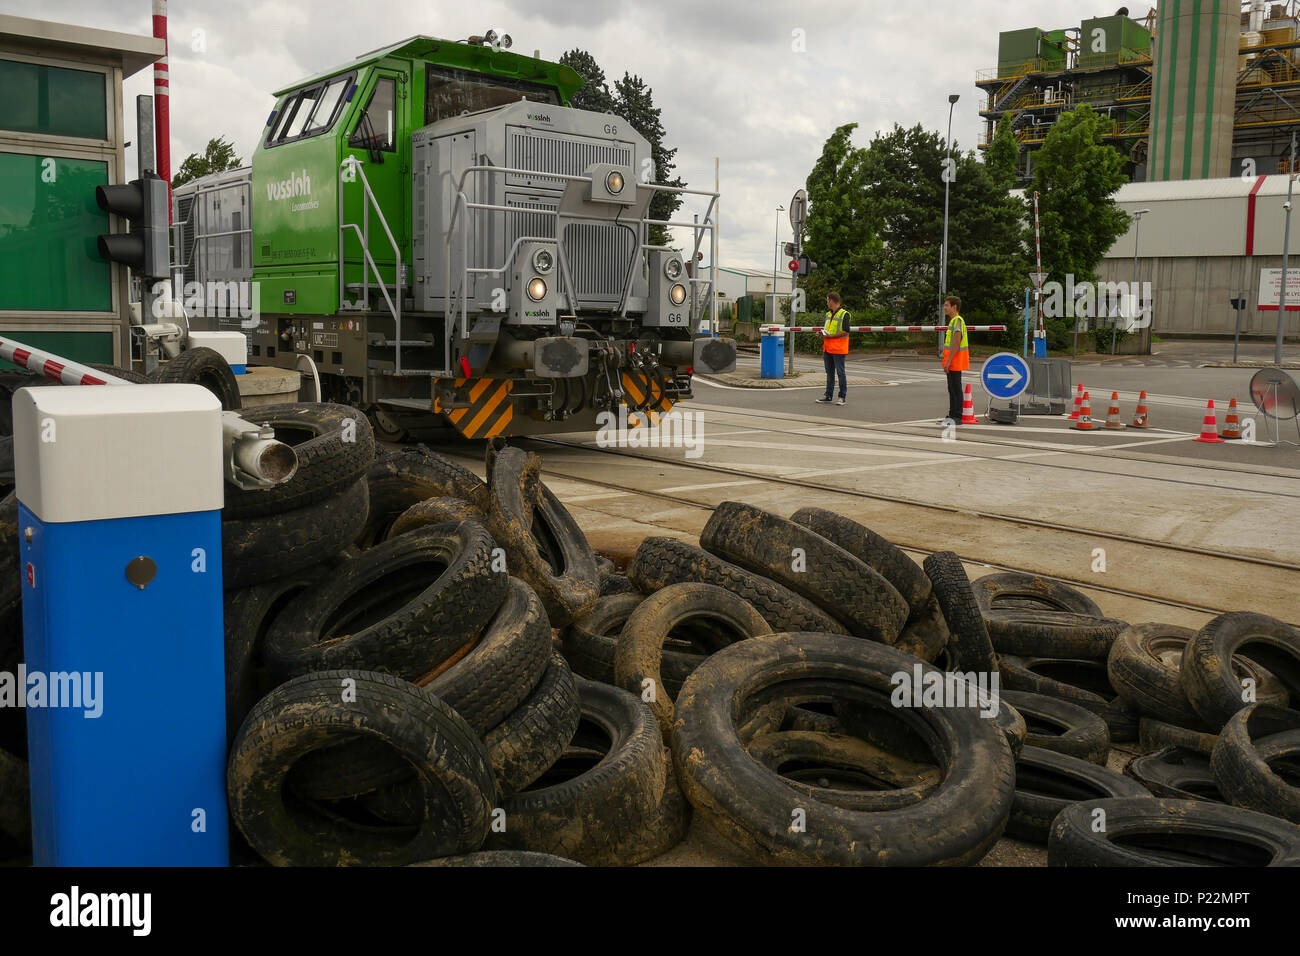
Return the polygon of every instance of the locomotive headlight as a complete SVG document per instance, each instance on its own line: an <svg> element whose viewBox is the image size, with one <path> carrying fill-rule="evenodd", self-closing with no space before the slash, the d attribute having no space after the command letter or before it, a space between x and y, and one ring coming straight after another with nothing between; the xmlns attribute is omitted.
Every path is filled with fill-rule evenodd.
<svg viewBox="0 0 1300 956"><path fill-rule="evenodd" d="M527 287L527 293L532 300L539 301L543 299L547 293L547 286L545 281L539 277L535 277L529 283Z"/></svg>
<svg viewBox="0 0 1300 956"><path fill-rule="evenodd" d="M665 263L664 269L666 277L671 280L676 280L682 275L683 267L681 260L674 257L668 259Z"/></svg>
<svg viewBox="0 0 1300 956"><path fill-rule="evenodd" d="M679 306L684 303L686 296L686 290L685 286L679 283L672 286L669 292L669 297L673 304Z"/></svg>
<svg viewBox="0 0 1300 956"><path fill-rule="evenodd" d="M539 249L534 254L532 260L533 265L536 271L543 274L548 274L554 266L554 260L552 254L548 251L544 249Z"/></svg>
<svg viewBox="0 0 1300 956"><path fill-rule="evenodd" d="M607 174L605 182L606 187L609 193L616 195L622 192L624 185L624 177L619 171L612 171Z"/></svg>

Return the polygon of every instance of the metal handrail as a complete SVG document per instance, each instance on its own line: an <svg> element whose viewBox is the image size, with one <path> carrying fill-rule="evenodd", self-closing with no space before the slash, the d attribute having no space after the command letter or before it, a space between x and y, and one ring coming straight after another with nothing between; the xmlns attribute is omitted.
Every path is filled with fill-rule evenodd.
<svg viewBox="0 0 1300 956"><path fill-rule="evenodd" d="M464 168L456 184L456 198L445 241L448 254L456 233L461 209L476 210L517 214L535 214L555 217L557 224L555 241L561 274L565 281L568 308L577 310L577 295L559 233L560 209L526 209L471 201L463 189L469 175L479 173L534 176L571 182L594 183L591 176L503 166L476 165ZM719 192L638 182L637 187L659 192L705 196L711 198L702 224L638 218L635 222L642 230L651 225L690 228L696 231L696 242L692 257L698 252L705 229L711 236L711 262L716 262L717 246L716 225L711 218L720 196ZM468 311L467 279L470 274L499 273L508 267L520 243L517 239L502 270L468 267L468 237L466 228L461 228L461 261L462 281L456 286L460 300L460 323L462 339L467 335ZM451 255L444 255L445 265L444 314L450 317L452 309ZM635 268L635 259L628 270L617 309L625 318ZM569 220L609 223L609 219L596 216L565 214ZM715 269L710 278L710 310L716 323L716 304L712 299L717 274ZM449 357L451 324L447 324L444 354ZM619 220L614 223L632 229L632 221ZM644 244L634 230L634 239L640 247Z"/></svg>
<svg viewBox="0 0 1300 956"><path fill-rule="evenodd" d="M341 162L338 175L339 217L339 246L338 267L340 307L344 301L345 279L344 236L350 228L357 234L363 255L361 305L368 308L369 270L374 269L376 283L395 322L395 362L394 375L401 376L403 372L401 358L402 330L401 326L402 260L400 249L364 173L363 164L354 156L349 156ZM382 275L369 249L369 213L372 204L394 254L396 304L390 296ZM353 172L353 183L358 175L363 188L362 207L362 225L344 222L345 184L344 171L350 168Z"/></svg>

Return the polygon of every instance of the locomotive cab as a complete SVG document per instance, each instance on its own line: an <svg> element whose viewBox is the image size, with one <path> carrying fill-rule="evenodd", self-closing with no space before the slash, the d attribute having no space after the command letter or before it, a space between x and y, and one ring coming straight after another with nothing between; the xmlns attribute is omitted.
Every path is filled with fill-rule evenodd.
<svg viewBox="0 0 1300 956"><path fill-rule="evenodd" d="M655 185L649 143L619 117L569 107L582 78L565 66L480 45L416 37L280 91L252 160L248 183L251 212L251 275L261 310L256 319L222 319L220 325L249 333L249 362L316 371L326 398L368 407L384 435L441 422L470 437L591 429L600 413L628 405L634 423L648 423L689 395L692 371L724 371L735 365L734 342L697 333L715 294L710 283L692 278L692 265L713 249L716 194ZM707 206L688 251L652 245L649 206L657 190L683 193ZM193 274L223 246L217 237L194 245Z"/></svg>

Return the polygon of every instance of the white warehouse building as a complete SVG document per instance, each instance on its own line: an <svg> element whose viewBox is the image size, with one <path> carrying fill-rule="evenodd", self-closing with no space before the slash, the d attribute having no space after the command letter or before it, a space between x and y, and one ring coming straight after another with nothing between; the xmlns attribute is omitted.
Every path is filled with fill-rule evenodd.
<svg viewBox="0 0 1300 956"><path fill-rule="evenodd" d="M1242 178L1133 183L1121 187L1114 198L1125 211L1150 210L1128 230L1111 248L1097 271L1102 282L1132 282L1136 238L1138 283L1150 282L1152 305L1151 333L1162 336L1232 336L1237 317L1228 300L1244 295L1248 304L1241 323L1242 335L1276 335L1277 311L1259 311L1261 271L1281 268L1288 178L1285 174ZM1294 217L1289 262L1300 283L1300 217ZM1290 340L1300 336L1300 312L1287 312L1286 335ZM1271 294L1263 304L1276 305ZM1288 277L1288 287L1297 288Z"/></svg>

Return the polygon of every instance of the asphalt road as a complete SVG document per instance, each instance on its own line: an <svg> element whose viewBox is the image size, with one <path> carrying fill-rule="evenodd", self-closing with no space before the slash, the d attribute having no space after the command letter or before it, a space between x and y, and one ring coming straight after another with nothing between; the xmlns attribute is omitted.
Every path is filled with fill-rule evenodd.
<svg viewBox="0 0 1300 956"><path fill-rule="evenodd" d="M1131 423L1140 391L1146 390L1152 431L1125 430L1122 441L1149 444L1162 455L1218 463L1238 463L1287 469L1300 468L1300 445L1270 443L1272 424L1255 410L1248 385L1256 369L1199 367L1165 359L1166 363L1141 366L1110 362L1073 364L1072 388L1081 382L1091 395L1093 420L1104 421L1111 393L1118 391L1122 421ZM726 386L696 377L695 395L700 403L763 413L797 414L821 422L860 424L903 424L920 428L939 428L938 421L946 416L947 392L939 362L929 359L865 359L849 356L848 374L883 383L870 386L850 386L847 406L821 405L814 401L824 392L824 372L820 355L796 357L799 376L790 388L760 389ZM1086 445L1121 439L1115 432L1102 436L1071 430L1063 417L1022 416L1019 425L981 425L961 430L965 433L1001 431L1000 439L1042 439L1042 429L1061 433L1052 440L1074 441ZM1201 431L1208 399L1214 398L1220 427L1230 399L1236 397L1242 422L1255 419L1256 443L1201 444L1194 441ZM989 400L979 381L980 364L976 362L964 380L971 384L976 413L982 423ZM1294 424L1284 423L1279 437L1300 442ZM739 364L757 367L757 357L742 356ZM1227 359L1231 359L1231 342L1227 342Z"/></svg>

